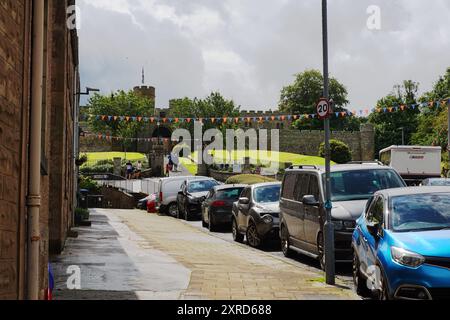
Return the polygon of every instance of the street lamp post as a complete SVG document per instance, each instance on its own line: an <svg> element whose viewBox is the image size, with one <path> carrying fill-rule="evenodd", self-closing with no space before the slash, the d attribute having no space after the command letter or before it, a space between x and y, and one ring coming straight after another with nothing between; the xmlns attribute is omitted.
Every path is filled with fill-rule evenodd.
<svg viewBox="0 0 450 320"><path fill-rule="evenodd" d="M334 240L334 226L332 222L331 215L332 204L331 199L331 162L330 139L330 120L328 116L324 121L325 137L325 158L326 164L325 191L325 198L326 220L324 226L324 244L323 248L325 257L325 261L326 283L330 285L335 285L335 263ZM329 100L329 78L328 55L328 34L327 11L327 0L322 0L322 17L323 39L323 56L324 90L324 98Z"/></svg>

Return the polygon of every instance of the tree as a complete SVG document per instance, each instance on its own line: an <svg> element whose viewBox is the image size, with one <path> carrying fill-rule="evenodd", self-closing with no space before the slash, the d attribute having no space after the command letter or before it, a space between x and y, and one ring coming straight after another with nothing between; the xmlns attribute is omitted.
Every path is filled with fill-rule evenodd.
<svg viewBox="0 0 450 320"><path fill-rule="evenodd" d="M90 98L86 107L83 111L91 115L110 116L150 117L154 115L155 106L154 101L140 95L132 91L125 92L121 90L108 96L97 94ZM113 136L128 138L134 138L144 129L145 125L144 121L121 121L118 119L107 119L108 121L94 117L90 117L89 122L92 129L99 133L107 133ZM123 139L122 144L126 151L132 146L130 140Z"/></svg>
<svg viewBox="0 0 450 320"><path fill-rule="evenodd" d="M283 88L281 92L281 96L279 104L280 111L292 114L316 114L316 105L318 101L323 95L324 90L323 85L324 80L321 72L316 70L307 70L302 73L297 74L294 83ZM344 108L349 102L347 98L348 94L347 89L339 81L334 78L330 78L330 97L334 103L334 112L339 112L348 111ZM331 120L331 128L334 130L359 130L359 122L357 118L351 117L341 118L337 119L333 117ZM323 121L316 119L298 120L294 125L299 129L323 129Z"/></svg>
<svg viewBox="0 0 450 320"><path fill-rule="evenodd" d="M447 126L448 113L447 111L448 105L440 105L439 107L435 106L432 108L427 107L423 108L418 120L417 132L412 135L412 143L420 145L433 145L440 146L446 151L448 142L447 136L448 130ZM442 101L450 98L450 67L448 67L444 76L439 77L438 81L434 84L433 88L430 92L426 92L418 101L423 102Z"/></svg>
<svg viewBox="0 0 450 320"><path fill-rule="evenodd" d="M417 93L419 84L407 79L400 85L394 86L393 92L378 101L377 106L379 112L374 112L370 114L368 120L375 126L375 148L377 153L384 148L394 145L402 145L402 130L405 135L405 144L410 144L412 134L415 132L418 124L418 117L420 110L418 107L414 109L410 108L396 111L391 108L399 108L403 105L411 105L417 103Z"/></svg>
<svg viewBox="0 0 450 320"><path fill-rule="evenodd" d="M331 160L339 164L344 164L350 162L352 159L352 154L350 149L348 145L341 141L332 139L330 140ZM323 158L325 157L325 150L324 143L322 143L319 148L319 156Z"/></svg>
<svg viewBox="0 0 450 320"><path fill-rule="evenodd" d="M211 121L203 121L203 130L205 131L209 129L216 128L223 131L227 129L236 127L233 122L234 117L239 117L240 113L239 107L236 107L233 101L225 99L219 92L212 92L209 96L204 99L200 99L196 98L192 100L188 98L178 99L171 101L171 112L173 117L178 118L188 118L197 119L216 118L216 120L213 124ZM175 126L184 128L190 130L192 134L194 125L193 121L190 123L180 122ZM226 117L230 119L225 123L221 120Z"/></svg>

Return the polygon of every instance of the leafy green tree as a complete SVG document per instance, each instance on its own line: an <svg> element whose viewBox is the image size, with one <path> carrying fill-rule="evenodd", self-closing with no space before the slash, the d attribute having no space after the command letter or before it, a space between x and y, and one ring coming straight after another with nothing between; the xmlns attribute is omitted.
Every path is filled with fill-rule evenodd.
<svg viewBox="0 0 450 320"><path fill-rule="evenodd" d="M280 111L293 114L315 114L317 102L323 95L324 90L323 85L324 80L321 72L316 70L307 70L302 73L297 74L294 83L283 88L281 92L281 96L279 104ZM347 112L345 106L349 103L347 90L344 85L334 78L330 78L330 97L334 103L334 112ZM352 117L339 118L331 117L331 128L334 130L359 130L360 124L358 118ZM323 121L316 119L300 119L293 125L299 129L323 129Z"/></svg>
<svg viewBox="0 0 450 320"><path fill-rule="evenodd" d="M375 148L377 153L384 148L394 145L402 145L402 130L405 136L405 144L410 144L412 135L416 130L418 123L418 118L420 110L417 106L415 109L407 108L401 111L401 106L417 104L417 95L419 84L412 81L408 80L401 85L395 85L392 93L378 101L377 107L380 112L374 112L368 116L369 122L373 124L375 128ZM399 108L396 112L394 108Z"/></svg>
<svg viewBox="0 0 450 320"><path fill-rule="evenodd" d="M440 146L445 150L448 143L447 134L448 130L447 126L448 113L447 111L448 105L441 105L439 107L435 105L432 109L428 107L423 108L418 120L418 125L417 132L412 135L412 143L420 145L435 145ZM436 101L442 101L450 98L450 66L446 71L445 75L440 77L430 92L426 92L419 100L420 102L425 103Z"/></svg>
<svg viewBox="0 0 450 320"><path fill-rule="evenodd" d="M96 94L90 98L86 107L83 112L91 115L104 116L118 116L141 117L141 118L154 116L155 102L132 91L125 92L121 90L109 95L104 95ZM125 119L122 121L119 119L103 119L95 117L89 117L89 124L96 133L107 133L113 136L128 138L134 138L145 128L145 121L131 121L134 119ZM122 144L125 150L129 150L132 145L131 140L121 140Z"/></svg>
<svg viewBox="0 0 450 320"><path fill-rule="evenodd" d="M352 159L352 154L350 149L348 145L343 142L339 140L332 139L330 140L331 160L339 164L344 164L350 162ZM323 158L325 157L325 148L324 143L322 143L319 148L319 156Z"/></svg>
<svg viewBox="0 0 450 320"><path fill-rule="evenodd" d="M234 118L239 117L240 113L239 107L236 107L233 101L225 99L219 92L214 92L204 99L200 99L196 98L192 100L188 98L178 99L171 101L171 116L175 118L187 118L198 119L215 118L215 122L208 121L204 120L203 130L205 130L216 128L223 131L229 128L235 128ZM183 122L176 123L175 126L184 128L193 132L194 126L194 120L189 123ZM222 120L223 118L227 118L227 122L225 124Z"/></svg>
<svg viewBox="0 0 450 320"><path fill-rule="evenodd" d="M85 109L86 112L92 115L143 117L149 117L154 115L154 101L139 95L132 91L126 92L121 90L110 95L104 95L96 94L90 98ZM119 121L119 119L107 119L108 121L91 117L89 122L93 129L99 132L108 132L114 135L119 135L121 132L126 133L127 130L137 131L143 128L145 124L143 121Z"/></svg>

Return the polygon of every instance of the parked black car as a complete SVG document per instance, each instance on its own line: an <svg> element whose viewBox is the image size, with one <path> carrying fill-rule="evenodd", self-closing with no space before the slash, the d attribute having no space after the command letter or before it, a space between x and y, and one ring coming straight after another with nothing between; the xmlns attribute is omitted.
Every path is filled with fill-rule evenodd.
<svg viewBox="0 0 450 320"><path fill-rule="evenodd" d="M232 215L233 203L237 201L246 185L220 185L213 188L208 194L202 205L202 224L204 228L208 227L210 231L215 231L219 225L231 225L232 219Z"/></svg>
<svg viewBox="0 0 450 320"><path fill-rule="evenodd" d="M247 244L253 247L260 247L266 239L274 238L278 238L279 230L279 204L281 184L277 182L273 183L264 183L246 187L243 191L239 200L233 204L233 214L232 229L234 242L243 242L245 236L247 240Z"/></svg>
<svg viewBox="0 0 450 320"><path fill-rule="evenodd" d="M209 178L199 179L192 180L188 179L181 184L181 189L177 196L178 214L178 218L183 218L187 221L191 221L194 217L199 219L201 215L201 208L202 204L210 190L215 186L219 185L219 182L213 179Z"/></svg>

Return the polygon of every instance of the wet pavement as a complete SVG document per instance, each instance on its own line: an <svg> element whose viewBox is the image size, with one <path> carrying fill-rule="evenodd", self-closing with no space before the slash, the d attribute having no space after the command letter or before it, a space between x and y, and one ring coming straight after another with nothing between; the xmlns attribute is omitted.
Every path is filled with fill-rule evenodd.
<svg viewBox="0 0 450 320"><path fill-rule="evenodd" d="M75 229L79 234L78 238L68 240L63 255L52 258L52 266L55 277L54 299L86 299L90 300L101 299L127 300L144 299L178 299L180 295L188 286L191 272L168 255L158 250L154 250L150 242L140 237L133 232L115 216L108 216L93 209L90 219L93 227L84 227ZM68 290L67 283L71 274L67 274L70 266L81 269L81 290Z"/></svg>

